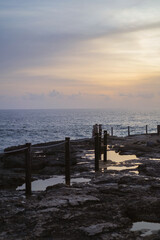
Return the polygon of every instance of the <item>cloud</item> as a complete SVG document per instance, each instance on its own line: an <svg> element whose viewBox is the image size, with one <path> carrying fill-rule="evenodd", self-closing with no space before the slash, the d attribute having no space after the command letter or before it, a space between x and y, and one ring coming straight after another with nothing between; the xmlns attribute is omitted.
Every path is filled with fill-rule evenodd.
<svg viewBox="0 0 160 240"><path fill-rule="evenodd" d="M126 19L126 10L121 12L118 8L131 9L137 1L128 4L127 1L121 1L114 3L111 1L96 1L92 4L88 1L84 4L79 4L78 2L70 1L66 4L63 0L61 4L56 1L52 2L48 1L44 3L43 1L38 1L23 3L19 1L9 1L10 4L4 4L1 0L2 13L1 17L2 23L0 29L0 49L1 53L0 57L1 65L1 71L6 71L29 66L47 66L49 62L54 60L54 64L57 64L59 56L71 55L79 49L81 51L82 48L86 50L88 45L88 41L99 38L112 36L114 34L119 34L128 33L157 28L160 28L160 21L145 22L141 22L137 20L128 22L129 17L128 15L125 24L119 19L123 19L123 14ZM93 18L88 17L88 11L91 7L94 11L90 12ZM111 10L106 10L105 6L110 6ZM79 5L81 9L77 10L77 5ZM118 19L114 18L119 15ZM81 19L81 21L75 20L77 19ZM103 17L105 21L102 22Z"/></svg>
<svg viewBox="0 0 160 240"><path fill-rule="evenodd" d="M1 30L0 45L1 54L0 57L1 65L1 69L4 73L4 71L19 69L29 66L35 67L40 66L47 66L49 62L54 60L54 66L58 59L56 59L57 56L61 56L66 53L67 53L71 48L73 52L74 46L78 41L80 45L80 40L75 36L68 36L68 34L51 34L47 35L34 33L30 32L6 32Z"/></svg>
<svg viewBox="0 0 160 240"><path fill-rule="evenodd" d="M104 98L106 100L110 100L111 98L112 97L106 94L100 94L99 96Z"/></svg>
<svg viewBox="0 0 160 240"><path fill-rule="evenodd" d="M154 98L154 94L152 93L141 93L137 94L137 97L141 98L148 99Z"/></svg>
<svg viewBox="0 0 160 240"><path fill-rule="evenodd" d="M116 108L122 109L122 108L126 109L127 107L132 108L142 109L146 108L146 109L159 107L159 95L150 94L146 93L146 94L141 92L133 94L122 93L118 95L93 94L89 94L80 92L73 94L65 94L62 92L55 90L45 93L38 94L32 93L27 93L24 95L18 96L7 96L7 95L3 98L1 98L0 105L0 109L20 109L44 109L48 108L52 109L57 108L101 108ZM53 96L49 96L51 92L53 92Z"/></svg>
<svg viewBox="0 0 160 240"><path fill-rule="evenodd" d="M29 108L34 109L39 108L37 109L50 108L83 108L106 107L110 100L109 96L104 95L100 94L90 94L78 92L74 94L65 94L54 89L51 92L38 94L34 93L27 93L23 95L16 97L18 96L13 96L11 97L6 95L4 99L3 97L0 102L0 109L9 108Z"/></svg>
<svg viewBox="0 0 160 240"><path fill-rule="evenodd" d="M47 95L50 97L58 97L62 96L62 94L55 90L53 90Z"/></svg>
<svg viewBox="0 0 160 240"><path fill-rule="evenodd" d="M142 92L138 93L134 93L136 94L128 93L119 93L120 98L121 97L130 98L135 98L133 99L137 98L135 99L140 98L149 99L154 98L155 95L153 93L149 93Z"/></svg>
<svg viewBox="0 0 160 240"><path fill-rule="evenodd" d="M160 10L160 3L157 1L143 0L121 0L117 1L109 0L82 1L72 0L52 1L48 0L44 1L40 0L31 1L11 0L4 1L0 0L0 61L1 63L0 68L1 74L0 78L1 90L0 94L5 95L8 97L13 95L23 97L25 107L25 100L29 105L32 101L37 108L39 101L39 107L54 106L53 100L57 100L57 106L80 106L80 101L83 107L88 102L88 106L92 106L98 98L98 106L105 102L112 101L115 96L115 102L123 99L155 99L160 88L159 79L153 78L159 72L159 44L160 38L159 34L160 22L159 12ZM148 80L145 76L150 76Z"/></svg>
<svg viewBox="0 0 160 240"><path fill-rule="evenodd" d="M156 29L160 29L160 21L155 21L157 22L145 23L136 23L129 25L121 26L113 27L109 29L107 26L105 29L104 25L102 29L100 27L99 31L100 30L94 37L96 38L107 37L111 36L116 35L128 34L137 32L142 31L147 31Z"/></svg>
<svg viewBox="0 0 160 240"><path fill-rule="evenodd" d="M0 98L1 100L5 98L5 95L0 95Z"/></svg>
<svg viewBox="0 0 160 240"><path fill-rule="evenodd" d="M31 93L27 93L23 96L21 97L25 100L34 101L40 101L44 100L45 96L44 94L39 94Z"/></svg>
<svg viewBox="0 0 160 240"><path fill-rule="evenodd" d="M119 93L119 96L122 97L133 97L133 95L129 93Z"/></svg>

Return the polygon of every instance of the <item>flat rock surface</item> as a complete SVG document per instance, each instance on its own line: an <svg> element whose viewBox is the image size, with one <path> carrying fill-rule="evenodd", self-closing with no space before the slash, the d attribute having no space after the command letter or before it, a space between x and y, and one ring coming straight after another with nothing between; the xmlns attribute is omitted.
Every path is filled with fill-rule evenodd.
<svg viewBox="0 0 160 240"><path fill-rule="evenodd" d="M109 139L110 150L114 149L118 152L126 154L133 154L140 156L135 159L129 159L122 162L112 159L103 165L99 172L94 173L94 157L93 144L79 143L74 144L72 151L74 162L71 169L72 177L83 177L91 180L88 182L78 183L74 183L70 186L65 186L65 184L58 184L49 187L44 191L33 192L31 196L26 198L23 190L18 192L16 188L19 184L24 182L24 175L23 168L19 165L16 179L17 163L20 161L15 158L16 168L13 162L10 168L6 166L5 158L1 156L1 170L2 174L1 178L0 203L0 240L28 240L32 239L47 240L70 240L75 239L92 240L128 240L137 239L156 240L160 239L160 231L150 231L150 235L144 234L144 229L135 231L130 231L134 222L160 222L160 193L159 162L158 157L159 147L158 136L150 136L142 135L125 138L118 138L114 137ZM57 157L61 150L58 149L58 153L50 151L48 156L45 160L45 167L37 166L38 170L34 169L33 179L45 178L47 176L45 168L51 166L52 169L54 165L53 159L50 164L49 161L53 153L53 158ZM56 174L64 172L63 170L58 166ZM153 142L148 150L147 141ZM121 167L118 171L117 166ZM137 148L132 146L140 146ZM133 165L136 168L132 169Z"/></svg>

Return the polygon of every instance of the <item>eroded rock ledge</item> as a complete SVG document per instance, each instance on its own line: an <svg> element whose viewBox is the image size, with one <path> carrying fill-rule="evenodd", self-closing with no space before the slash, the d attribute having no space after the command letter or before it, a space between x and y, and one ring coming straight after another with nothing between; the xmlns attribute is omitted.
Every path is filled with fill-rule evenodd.
<svg viewBox="0 0 160 240"><path fill-rule="evenodd" d="M16 171L23 177L23 168L11 167L6 168L4 165L5 158L1 158L1 171L9 174L1 179L0 204L0 240L7 240L35 239L44 240L70 240L75 239L92 240L120 240L145 239L156 240L160 239L160 232L156 231L147 236L142 236L142 231L131 232L132 223L137 221L160 222L160 212L159 208L160 204L160 171L158 158L159 156L159 136L145 136L136 136L125 138L110 138L109 141L110 146L121 153L129 154L133 153L142 157L137 160L131 160L123 162L123 166L128 166L128 164L140 163L136 170L138 174L133 172L128 169L120 171L114 170L107 170L107 167L116 165L113 159L107 162L105 171L94 173L94 160L87 155L93 148L92 142L75 144L72 149L74 162L72 166L72 171L73 177L80 176L90 178L90 183L76 183L69 187L62 184L58 184L48 188L42 192L33 192L32 196L26 199L23 191L16 191L15 188L21 182L10 184L11 178L13 182ZM34 171L33 178L45 177L51 175L64 173L55 170L47 175L47 168L45 166ZM52 166L46 166L54 169L55 165L48 163ZM153 142L152 147L148 146L148 142ZM54 152L53 157L57 157L57 153ZM7 184L3 183L8 178L9 179ZM63 164L56 169L63 168ZM58 154L62 151L58 149ZM47 161L51 158L51 153ZM22 183L25 180L21 179Z"/></svg>

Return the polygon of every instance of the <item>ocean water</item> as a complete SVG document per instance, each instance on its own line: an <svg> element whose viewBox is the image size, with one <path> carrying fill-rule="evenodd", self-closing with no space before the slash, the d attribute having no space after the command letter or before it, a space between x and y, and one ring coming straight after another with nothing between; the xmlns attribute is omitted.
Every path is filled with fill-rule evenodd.
<svg viewBox="0 0 160 240"><path fill-rule="evenodd" d="M76 139L87 138L92 136L92 126L97 123L102 125L102 130L108 130L109 134L111 131L112 126L114 130L114 135L121 136L126 136L128 133L128 126L130 126L130 133L133 134L145 133L146 129L146 125L148 125L148 132L153 133L157 132L157 127L160 123L160 112L156 111L141 111L107 110L97 109L99 110L87 109L69 109L62 110L64 109L54 110L0 110L0 151L7 147L12 146L23 144L30 142L33 144L59 140L64 140L66 136L72 139Z"/></svg>

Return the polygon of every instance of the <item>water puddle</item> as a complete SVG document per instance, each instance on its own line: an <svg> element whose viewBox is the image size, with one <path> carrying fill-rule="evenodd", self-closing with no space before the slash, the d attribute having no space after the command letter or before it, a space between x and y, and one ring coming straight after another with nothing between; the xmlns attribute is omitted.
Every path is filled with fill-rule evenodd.
<svg viewBox="0 0 160 240"><path fill-rule="evenodd" d="M103 173L107 171L108 170L119 171L128 170L130 172L138 175L140 173L137 171L133 171L139 166L129 166L131 167L127 166L122 166L114 165L116 166L102 167L101 170L102 174Z"/></svg>
<svg viewBox="0 0 160 240"><path fill-rule="evenodd" d="M129 166L131 167L127 166L129 167L125 166L120 166L116 165L118 166L111 166L107 167L107 170L115 170L119 171L126 170L135 169L138 167L136 166Z"/></svg>
<svg viewBox="0 0 160 240"><path fill-rule="evenodd" d="M46 156L43 151L44 150L38 150L40 151L35 151L34 154L34 156L38 157L42 157L42 158L46 157Z"/></svg>
<svg viewBox="0 0 160 240"><path fill-rule="evenodd" d="M48 179L42 180L36 180L32 182L32 191L45 191L48 186L52 186L58 184L65 184L65 180L64 176L55 176L53 177ZM88 183L91 179L81 177L79 178L75 178L71 179L71 185L75 183ZM16 191L17 190L25 190L25 184L24 184L21 186L17 187Z"/></svg>
<svg viewBox="0 0 160 240"><path fill-rule="evenodd" d="M129 166L125 165L124 167L122 164L124 162L134 160L138 160L140 159L135 156L137 155L121 155L112 150L108 150L110 149L108 145L107 147L108 151L107 152L107 162L104 162L103 159L103 153L102 156L102 160L98 163L100 163L100 168L102 172L104 172L108 170L113 170L118 171L127 170L132 172L133 173L138 174L139 172L137 171L133 171L142 163L136 162L136 164ZM95 155L93 150L89 151L88 151L83 158L93 160L95 159ZM108 166L109 161L110 161L115 164L111 166ZM78 164L82 164L84 163L80 163Z"/></svg>
<svg viewBox="0 0 160 240"><path fill-rule="evenodd" d="M87 162L80 162L76 164L78 165L88 164L90 162L85 161Z"/></svg>
<svg viewBox="0 0 160 240"><path fill-rule="evenodd" d="M137 222L133 223L133 225L131 229L131 231L140 231L142 232L141 236L143 237L151 235L155 232L153 231L159 231L160 229L160 224L158 223L147 222L141 221L143 222Z"/></svg>
<svg viewBox="0 0 160 240"><path fill-rule="evenodd" d="M139 171L131 171L131 173L138 175L139 173Z"/></svg>
<svg viewBox="0 0 160 240"><path fill-rule="evenodd" d="M137 160L139 159L135 156L137 155L121 155L112 150L108 150L107 153L107 160L111 160L117 162L121 162L129 160ZM84 157L82 158L87 158L91 160L93 160L95 157L93 149L92 151L89 152L91 153L86 153ZM103 159L103 154L102 157Z"/></svg>
<svg viewBox="0 0 160 240"><path fill-rule="evenodd" d="M112 151L107 151L107 159L110 160L117 162L121 162L129 160L134 160L132 159L136 160L139 159L135 156L137 155L120 155L119 153L115 153L117 152L110 150Z"/></svg>
<svg viewBox="0 0 160 240"><path fill-rule="evenodd" d="M160 161L160 158L149 158L149 160L151 160Z"/></svg>
<svg viewBox="0 0 160 240"><path fill-rule="evenodd" d="M85 158L92 160L94 159L95 155L94 154L94 150L91 150L87 152L82 158L84 158L87 159Z"/></svg>

